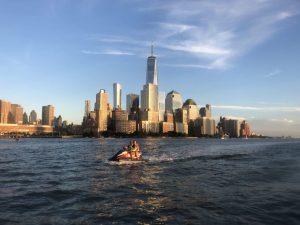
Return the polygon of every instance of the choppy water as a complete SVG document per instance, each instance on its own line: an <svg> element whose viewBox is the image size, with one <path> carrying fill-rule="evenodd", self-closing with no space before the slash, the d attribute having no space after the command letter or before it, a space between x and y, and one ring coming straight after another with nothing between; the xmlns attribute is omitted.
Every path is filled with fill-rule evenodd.
<svg viewBox="0 0 300 225"><path fill-rule="evenodd" d="M138 139L146 162L131 164L123 164L111 163L107 161L121 146L128 143L130 139L21 139L17 141L7 139L0 141L0 224L300 224L300 140L220 140L198 139Z"/></svg>

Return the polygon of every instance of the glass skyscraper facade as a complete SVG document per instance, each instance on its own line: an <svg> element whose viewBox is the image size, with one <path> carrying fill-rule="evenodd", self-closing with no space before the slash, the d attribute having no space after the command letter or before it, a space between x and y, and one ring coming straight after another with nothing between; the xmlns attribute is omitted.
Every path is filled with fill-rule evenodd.
<svg viewBox="0 0 300 225"><path fill-rule="evenodd" d="M146 84L152 83L150 84L158 85L157 70L157 65L156 58L157 57L153 56L153 44L151 47L151 56L148 57L147 62L147 69Z"/></svg>
<svg viewBox="0 0 300 225"><path fill-rule="evenodd" d="M121 98L122 96L122 87L119 83L115 83L113 84L114 98L114 106L113 104L114 109L121 109L122 107L121 103L122 104Z"/></svg>

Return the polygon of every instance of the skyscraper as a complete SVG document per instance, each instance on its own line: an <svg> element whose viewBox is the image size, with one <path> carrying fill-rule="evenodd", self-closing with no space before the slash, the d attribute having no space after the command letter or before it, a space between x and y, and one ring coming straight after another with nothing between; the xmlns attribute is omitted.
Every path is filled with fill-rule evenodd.
<svg viewBox="0 0 300 225"><path fill-rule="evenodd" d="M159 106L159 121L164 121L165 105L165 96L166 98L165 92L161 92L160 90L158 100L159 104L158 102Z"/></svg>
<svg viewBox="0 0 300 225"><path fill-rule="evenodd" d="M198 136L203 136L207 135L211 136L215 135L215 120L213 118L209 117L198 117L195 121L195 135Z"/></svg>
<svg viewBox="0 0 300 225"><path fill-rule="evenodd" d="M183 107L185 109L187 109L187 121L189 122L190 120L194 120L198 118L199 116L199 111L197 105L194 100L190 99L188 99L184 102Z"/></svg>
<svg viewBox="0 0 300 225"><path fill-rule="evenodd" d="M158 84L157 71L157 67L156 58L153 54L153 43L151 46L151 56L148 57L147 62L147 69L146 84L150 84L149 83L156 85Z"/></svg>
<svg viewBox="0 0 300 225"><path fill-rule="evenodd" d="M147 64L146 84L143 86L143 90L141 92L141 111L149 111L153 112L158 113L159 109L158 94L157 73L156 62L156 58L153 54L153 44L151 47L151 56L148 57Z"/></svg>
<svg viewBox="0 0 300 225"><path fill-rule="evenodd" d="M234 118L220 117L220 121L218 125L219 129L219 133L222 135L228 135L231 137L240 137L241 125L241 121L237 119Z"/></svg>
<svg viewBox="0 0 300 225"><path fill-rule="evenodd" d="M201 117L211 117L211 105L210 104L206 104L206 106L201 108L200 109L200 113Z"/></svg>
<svg viewBox="0 0 300 225"><path fill-rule="evenodd" d="M143 89L141 92L141 111L151 111L158 112L158 86L150 83L149 84L145 84L143 87Z"/></svg>
<svg viewBox="0 0 300 225"><path fill-rule="evenodd" d="M29 123L34 124L38 123L37 122L37 112L36 114L35 110L32 110L29 117Z"/></svg>
<svg viewBox="0 0 300 225"><path fill-rule="evenodd" d="M165 101L165 105L166 111L171 112L175 112L175 110L181 108L182 106L182 98L180 94L176 91L173 90L167 94Z"/></svg>
<svg viewBox="0 0 300 225"><path fill-rule="evenodd" d="M133 111L137 112L139 108L139 95L135 94L128 94L126 97L126 109L128 114L132 112Z"/></svg>
<svg viewBox="0 0 300 225"><path fill-rule="evenodd" d="M24 112L23 115L23 124L28 124L29 123L28 118L28 116L26 112Z"/></svg>
<svg viewBox="0 0 300 225"><path fill-rule="evenodd" d="M115 83L113 84L114 98L114 103L113 108L116 109L120 109L122 108L121 103L122 103L121 99L122 91L122 87L119 83Z"/></svg>
<svg viewBox="0 0 300 225"><path fill-rule="evenodd" d="M11 103L7 101L1 100L0 101L0 123L9 123L9 115L11 111Z"/></svg>
<svg viewBox="0 0 300 225"><path fill-rule="evenodd" d="M84 117L88 118L86 117L88 117L91 110L90 100L85 100L85 108Z"/></svg>
<svg viewBox="0 0 300 225"><path fill-rule="evenodd" d="M100 132L107 131L108 117L108 93L103 89L102 88L98 94L97 92L96 99L95 108L96 114L97 130L98 134Z"/></svg>
<svg viewBox="0 0 300 225"><path fill-rule="evenodd" d="M156 57L153 56L153 44L151 47L151 56L149 56L147 62L147 66L146 83L143 87L143 89L141 92L141 111L140 116L141 126L140 126L143 131L146 132L158 133L159 131L159 112L158 91L157 72L156 61Z"/></svg>
<svg viewBox="0 0 300 225"><path fill-rule="evenodd" d="M44 125L53 126L54 124L54 106L50 105L46 106L43 106L42 109L42 125Z"/></svg>
<svg viewBox="0 0 300 225"><path fill-rule="evenodd" d="M23 109L20 105L16 104L11 104L11 111L13 120L12 123L21 124L23 123Z"/></svg>
<svg viewBox="0 0 300 225"><path fill-rule="evenodd" d="M251 136L251 131L249 123L245 120L243 121L242 121L240 129L241 129L240 131L240 135L244 137L248 137Z"/></svg>

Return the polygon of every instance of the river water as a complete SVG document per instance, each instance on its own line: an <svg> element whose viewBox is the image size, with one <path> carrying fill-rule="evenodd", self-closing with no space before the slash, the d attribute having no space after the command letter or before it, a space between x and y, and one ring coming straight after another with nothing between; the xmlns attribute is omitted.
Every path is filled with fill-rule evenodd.
<svg viewBox="0 0 300 225"><path fill-rule="evenodd" d="M133 164L112 163L107 160L124 145L129 144L129 139L40 139L36 138L17 141L10 139L0 139L0 224L150 224L300 224L300 140L245 139L232 139L228 140L181 138L156 138L138 139L145 161Z"/></svg>

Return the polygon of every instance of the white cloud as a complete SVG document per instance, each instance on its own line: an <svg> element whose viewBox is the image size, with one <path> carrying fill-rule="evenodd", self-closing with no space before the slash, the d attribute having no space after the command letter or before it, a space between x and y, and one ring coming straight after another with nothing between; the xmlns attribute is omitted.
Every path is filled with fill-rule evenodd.
<svg viewBox="0 0 300 225"><path fill-rule="evenodd" d="M285 118L283 119L271 119L271 121L276 122L280 122L289 123L293 123L294 121L290 119Z"/></svg>
<svg viewBox="0 0 300 225"><path fill-rule="evenodd" d="M99 55L103 53L95 51L82 50L81 53L86 54L95 55Z"/></svg>
<svg viewBox="0 0 300 225"><path fill-rule="evenodd" d="M177 67L192 68L198 68L207 69L211 69L213 68L208 65L192 64L167 64L163 63L159 65L163 65L173 67Z"/></svg>
<svg viewBox="0 0 300 225"><path fill-rule="evenodd" d="M211 107L222 109L238 110L259 110L262 108L249 106L245 106L229 105L214 105Z"/></svg>
<svg viewBox="0 0 300 225"><path fill-rule="evenodd" d="M81 51L83 54L98 55L115 55L119 56L124 55L130 56L135 54L131 52L122 51L118 50L111 50L97 51L93 51L83 50Z"/></svg>
<svg viewBox="0 0 300 225"><path fill-rule="evenodd" d="M282 71L277 69L273 71L268 74L265 75L264 78L269 78L277 75L281 73L282 73Z"/></svg>
<svg viewBox="0 0 300 225"><path fill-rule="evenodd" d="M283 20L292 16L293 16L293 14L289 12L283 11L285 12L280 12L277 17L279 20Z"/></svg>
<svg viewBox="0 0 300 225"><path fill-rule="evenodd" d="M250 106L246 106L228 105L212 105L212 107L220 109L237 110L243 110L260 111L266 111L283 112L300 112L300 107L294 107L284 106L272 107L266 106L262 107Z"/></svg>
<svg viewBox="0 0 300 225"><path fill-rule="evenodd" d="M221 55L226 55L230 54L230 50L220 48L215 46L209 45L205 45L200 43L184 42L182 44L178 45L169 45L171 44L160 45L160 47L163 47L171 50L188 52L190 53L199 54L204 55L202 54L213 55L218 55L223 56Z"/></svg>
<svg viewBox="0 0 300 225"><path fill-rule="evenodd" d="M154 41L156 47L160 48L159 52L164 55L171 57L175 54L183 59L187 59L190 61L183 61L180 66L207 69L225 69L230 68L235 59L248 52L265 42L282 29L287 21L300 14L300 1L296 0L255 0L251 1L243 0L212 1L206 0L200 1L188 0L184 1L180 0L153 0L151 1L143 0L137 1L125 1L126 4L132 4L137 11L143 29L131 30L131 36L121 35L115 35L91 34L87 35L88 39L100 42L100 48L107 47L113 49L130 49L130 55L145 55L145 46L150 46L151 41ZM274 71L264 77L269 77L277 75L281 72ZM175 61L167 62L168 58L167 56L165 62L169 65Z"/></svg>
<svg viewBox="0 0 300 225"><path fill-rule="evenodd" d="M183 33L193 29L198 27L196 27L192 25L183 24L169 23L165 23L161 22L163 23L154 23L154 25L159 25L161 29L165 30L164 34L159 34L164 36L163 37L163 38L167 38L172 36L175 35Z"/></svg>
<svg viewBox="0 0 300 225"><path fill-rule="evenodd" d="M221 1L156 1L154 0L148 9L152 14L154 10L164 15L156 32L159 46L167 50L181 52L190 54L194 56L196 61L190 64L200 64L199 68L222 69L229 67L233 59L251 50L267 40L282 28L280 25L286 20L300 13L300 3L294 0L288 0L283 2L275 0L271 1L262 0L248 1L235 0ZM143 6L144 12L147 8Z"/></svg>
<svg viewBox="0 0 300 225"><path fill-rule="evenodd" d="M103 52L103 54L112 55L134 55L134 53L130 52L123 51L117 50L107 50Z"/></svg>

